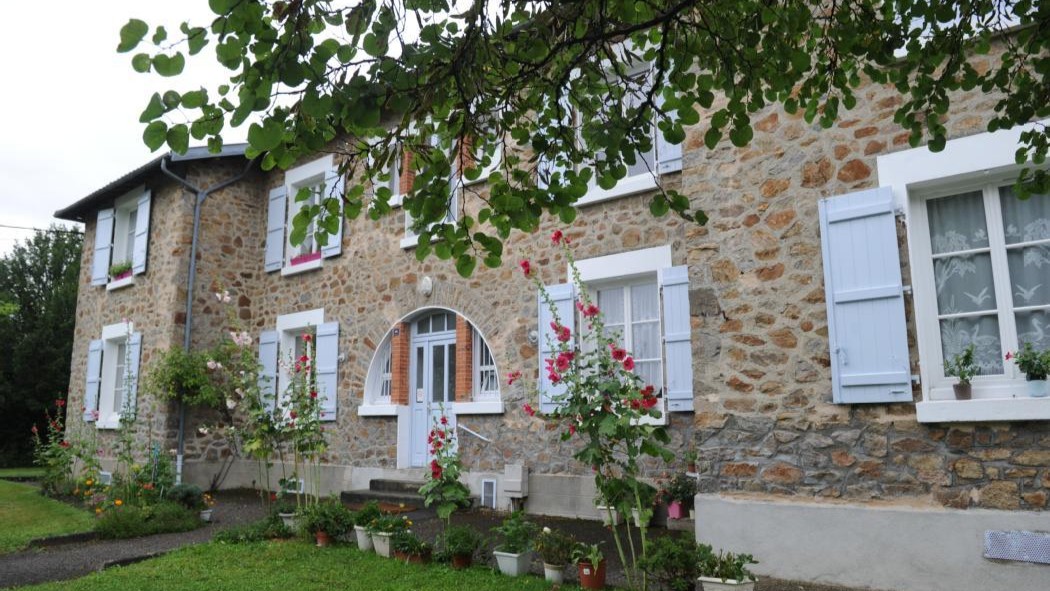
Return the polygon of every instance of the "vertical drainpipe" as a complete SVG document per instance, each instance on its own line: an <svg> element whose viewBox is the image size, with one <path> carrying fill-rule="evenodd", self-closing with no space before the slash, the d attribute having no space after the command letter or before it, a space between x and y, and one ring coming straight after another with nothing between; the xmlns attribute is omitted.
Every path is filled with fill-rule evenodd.
<svg viewBox="0 0 1050 591"><path fill-rule="evenodd" d="M203 189L195 186L187 180L178 176L169 170L167 166L170 156L161 160L161 170L189 191L195 194L193 224L187 284L187 292L183 348L186 352L190 352L191 342L192 320L192 306L196 275L196 256L198 244L201 208L207 197L212 193L218 191L243 179L249 171L255 160L250 160L241 173L217 184ZM185 404L180 400L178 406L177 457L176 464L176 483L181 485L184 461L185 427Z"/></svg>

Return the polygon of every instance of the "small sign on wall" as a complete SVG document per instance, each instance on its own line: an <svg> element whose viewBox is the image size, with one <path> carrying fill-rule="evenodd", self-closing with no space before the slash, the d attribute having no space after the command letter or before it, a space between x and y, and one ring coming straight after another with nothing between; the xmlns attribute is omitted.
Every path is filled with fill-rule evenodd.
<svg viewBox="0 0 1050 591"><path fill-rule="evenodd" d="M417 388L416 393L416 403L423 403L425 400L425 396L424 389L422 388Z"/></svg>

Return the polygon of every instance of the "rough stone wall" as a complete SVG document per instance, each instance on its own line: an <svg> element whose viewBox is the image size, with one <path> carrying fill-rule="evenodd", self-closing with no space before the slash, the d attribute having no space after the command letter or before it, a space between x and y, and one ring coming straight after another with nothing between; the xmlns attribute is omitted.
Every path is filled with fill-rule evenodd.
<svg viewBox="0 0 1050 591"><path fill-rule="evenodd" d="M868 86L858 92L859 105L828 131L776 109L759 114L751 147L704 149L702 125L687 131L683 172L664 179L708 212L712 221L703 228L672 217L651 218L644 194L582 207L577 220L567 231L579 259L671 244L674 265L689 264L696 412L671 415L672 449L700 449L703 490L938 503L950 506L1045 509L1050 481L1050 424L1043 422L943 426L918 424L911 404L850 406L831 404L831 382L817 209L819 198L877 186L877 155L907 148L907 136L891 120L899 101L890 89ZM460 278L451 264L431 258L418 263L412 249L401 249L405 218L400 210L380 222L360 219L346 223L341 257L325 260L321 269L287 277L263 271L267 193L283 179L273 171L222 192L205 204L198 287L194 296L196 345L207 345L219 338L227 326L211 292L223 286L233 291L238 316L252 327L253 335L275 326L276 316L324 307L326 319L340 322L339 409L325 463L392 469L396 464L396 418L358 416L369 363L389 329L417 309L441 306L461 313L488 341L502 377L516 368L533 377L541 362L527 336L536 326L536 293L514 264L527 257L545 285L566 281L566 259L547 239L558 223L550 221L533 234L516 233L506 242L502 269L478 268L471 279ZM187 212L172 205L168 217L155 210L147 284L110 294L88 286L83 272L72 384L82 397L87 342L102 326L127 314L148 331L181 336L182 258L189 243ZM469 436L462 439L463 460L467 470L499 472L506 462L528 461L534 473L589 475L589 469L571 460L572 450L549 426L518 411L529 395L527 382L503 387L504 415L461 416L460 422L494 441L490 444ZM946 124L952 139L981 132L995 98L973 93L960 96ZM191 418L188 450L197 458L214 459L226 453L216 435L193 436L193 424L214 417ZM194 181L205 185L236 172L239 164L199 166ZM918 367L913 314L908 302L914 374ZM425 276L433 280L433 293L424 296L417 288ZM905 231L901 226L902 267L907 278ZM90 251L85 252L83 269L90 269ZM465 211L479 206L468 196ZM91 223L84 244L93 244Z"/></svg>

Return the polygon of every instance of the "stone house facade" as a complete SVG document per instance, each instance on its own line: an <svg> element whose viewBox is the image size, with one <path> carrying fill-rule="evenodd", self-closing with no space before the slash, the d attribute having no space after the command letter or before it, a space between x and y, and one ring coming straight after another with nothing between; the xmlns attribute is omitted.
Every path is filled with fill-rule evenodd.
<svg viewBox="0 0 1050 591"><path fill-rule="evenodd" d="M181 345L189 297L193 346L211 345L226 332L225 316L213 292L227 288L238 316L250 326L265 368L281 382L278 358L296 349L296 335L310 330L331 355L324 372L329 440L323 486L327 492L366 488L373 478L418 479L426 456L419 447L437 400L456 418L468 484L479 494L484 481L495 481L497 506L509 507L504 466L523 463L529 468L528 511L594 517L589 469L572 461L572 445L520 410L533 397L528 385L505 383L512 369L537 377L545 335L535 289L510 262L528 258L544 284L556 290L568 282L566 260L547 238L559 227L570 236L588 287L627 328L635 350L651 350L648 378L661 384L675 453L700 452L697 537L760 556L760 573L878 588L929 589L951 580L964 590L995 580L1028 589L1047 567L982 559L985 531L1050 530L1050 398L1031 397L1023 377L1002 355L1025 340L1050 348L1050 270L1050 199L1012 200L1008 188L1019 131L983 132L995 98L976 92L959 94L945 122L951 140L940 154L912 148L891 117L900 100L891 88L869 85L858 91L858 105L828 131L774 108L759 115L750 147L703 148L703 124L689 130L679 152L658 153L659 182L679 190L711 216L703 228L671 217L652 218L646 206L653 179L584 198L577 221L565 229L552 220L534 234L516 233L505 242L505 266L462 278L443 260L417 261L403 210L376 222L360 219L346 222L338 239L325 246L292 247L286 239L295 190L342 182L329 155L285 171L260 171L236 152L159 158L58 213L86 224L69 405L86 409L71 430L95 430L106 448L124 391L109 375L126 350L144 372L159 350ZM187 420L185 477L205 484L228 451L220 437L195 430L215 417L191 415ZM973 400L956 400L942 364L973 342L983 374L974 379ZM154 436L173 448L178 424L174 410L141 394L136 404ZM237 179L201 202L194 293L186 293L195 195L163 169L199 188ZM878 543L884 560L912 564L880 580L858 571ZM260 485L254 463L236 461L225 486ZM125 256L134 266L130 278L113 280L107 270ZM687 363L671 354L671 342L688 344ZM474 208L469 190L455 196L458 208ZM393 175L403 189L412 179Z"/></svg>

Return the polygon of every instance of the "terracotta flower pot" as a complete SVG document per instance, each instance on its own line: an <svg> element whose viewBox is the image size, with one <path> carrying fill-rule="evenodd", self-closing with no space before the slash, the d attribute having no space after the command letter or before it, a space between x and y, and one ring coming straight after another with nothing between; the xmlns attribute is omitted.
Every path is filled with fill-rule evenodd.
<svg viewBox="0 0 1050 591"><path fill-rule="evenodd" d="M331 538L327 532L322 531L318 531L313 535L315 535L316 547L328 547L331 543Z"/></svg>
<svg viewBox="0 0 1050 591"><path fill-rule="evenodd" d="M952 385L956 400L970 400L972 396L972 384L968 383L957 383Z"/></svg>
<svg viewBox="0 0 1050 591"><path fill-rule="evenodd" d="M586 562L582 562L578 563L578 569L580 584L583 589L596 590L600 590L604 588L606 576L606 561L603 559L597 567Z"/></svg>
<svg viewBox="0 0 1050 591"><path fill-rule="evenodd" d="M465 569L472 566L473 558L473 554L453 554L451 557L451 565L453 569Z"/></svg>

